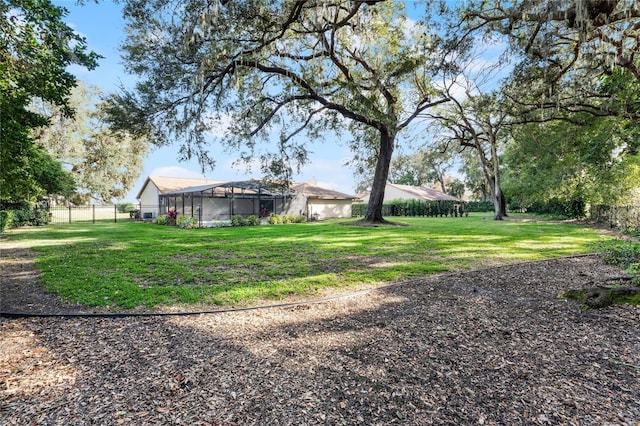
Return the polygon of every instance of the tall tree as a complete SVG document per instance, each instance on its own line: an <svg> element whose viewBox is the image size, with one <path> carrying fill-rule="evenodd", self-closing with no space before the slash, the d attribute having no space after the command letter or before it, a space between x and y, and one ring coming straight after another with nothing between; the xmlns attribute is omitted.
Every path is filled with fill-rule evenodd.
<svg viewBox="0 0 640 426"><path fill-rule="evenodd" d="M0 131L0 210L29 208L45 195L69 196L75 192L75 182L71 173L63 168L61 164L40 146L32 141L29 128L20 124L13 120L8 119L3 121ZM4 108L4 112L11 111L11 106ZM22 113L18 110L16 116Z"/></svg>
<svg viewBox="0 0 640 426"><path fill-rule="evenodd" d="M29 110L28 106L35 99L46 100L60 107L67 116L73 115L68 103L68 97L77 80L66 70L69 65L78 64L91 69L96 66L99 56L92 52L88 52L85 40L64 23L63 19L67 12L64 8L52 5L50 1L7 0L0 3L0 125L2 142L0 146L0 186L2 190L0 202L3 206L27 205L46 192L49 185L41 181L42 176L54 176L47 173L51 164L34 145L31 130L47 124L47 118ZM32 188L26 193L17 189L26 187ZM39 170L40 165L46 169Z"/></svg>
<svg viewBox="0 0 640 426"><path fill-rule="evenodd" d="M465 184L460 179L456 178L450 178L446 183L446 193L453 196L460 198L464 197L465 189Z"/></svg>
<svg viewBox="0 0 640 426"><path fill-rule="evenodd" d="M198 155L203 164L210 160L206 148L216 120L224 117L231 123L223 142L246 158L256 157L257 142L277 135L276 152L263 155L265 170L285 171L308 160L304 140L297 137L304 132L311 138L320 138L326 129L348 129L353 136L352 147L375 168L371 195L364 221L381 222L384 191L398 134L426 110L447 100L433 88L432 79L446 65L448 44L436 34L439 19L433 15L441 8L429 5L421 21L407 20L402 2L335 0L203 2L199 1L129 0L125 8L128 36L124 46L126 65L142 79L133 93L123 93L113 100L113 121L124 127L153 135L152 140L165 143L173 137L182 138L181 152L186 156Z"/></svg>
<svg viewBox="0 0 640 426"><path fill-rule="evenodd" d="M471 50L459 61L462 70L442 81L442 87L451 102L425 115L434 120L439 129L439 137L446 146L457 147L459 152L468 148L473 151L477 158L485 179L489 186L492 201L494 205L494 220L502 220L506 214L506 204L501 185L500 151L508 137L508 129L510 124L509 103L499 94L500 86L500 61L491 62L482 59L483 52L479 49ZM489 62L489 65L478 67L478 63Z"/></svg>
<svg viewBox="0 0 640 426"><path fill-rule="evenodd" d="M447 193L446 185L448 173L455 163L454 151L446 148L446 146L433 146L427 148L421 149L412 154L399 156L392 161L392 169L390 173L390 182L394 183L418 186L423 186L429 183L437 184L442 192Z"/></svg>
<svg viewBox="0 0 640 426"><path fill-rule="evenodd" d="M488 198L488 186L480 163L476 154L470 149L463 149L459 154L462 161L458 171L463 174L465 187L471 192L473 199L482 201L486 201Z"/></svg>
<svg viewBox="0 0 640 426"><path fill-rule="evenodd" d="M452 95L451 107L431 116L438 121L443 131L442 137L463 147L471 148L477 156L486 180L489 184L492 201L494 205L494 220L502 220L506 213L506 205L501 183L500 149L505 140L507 126L509 116L500 105L495 95L475 94L468 90L466 91L467 99L461 100Z"/></svg>
<svg viewBox="0 0 640 426"><path fill-rule="evenodd" d="M50 104L42 105L37 109L42 113L50 116L51 125L39 128L35 135L36 140L45 147L50 154L69 169L74 174L77 185L75 200L87 202L91 197L108 203L123 198L134 185L142 170L142 161L148 149L148 142L142 138L134 138L123 131L115 131L109 128L106 121L104 105L100 100L101 92L97 87L86 86L80 82L74 89L70 97L69 105L75 110L74 117L66 117L60 108Z"/></svg>
<svg viewBox="0 0 640 426"><path fill-rule="evenodd" d="M416 186L423 186L426 182L425 177L420 163L417 158L417 153L414 154L400 155L392 159L388 181L389 179L389 183Z"/></svg>
<svg viewBox="0 0 640 426"><path fill-rule="evenodd" d="M517 87L512 100L526 103L531 111L543 115L547 119L559 112L588 112L593 115L628 114L623 104L603 103L599 88L601 79L617 69L624 69L640 83L640 57L636 56L640 48L640 3L633 0L562 0L558 1L536 0L517 2L499 0L490 5L483 1L471 1L464 10L467 33L474 33L482 29L508 37L512 52L521 60L517 68ZM517 89L527 86L527 96L522 97L522 91Z"/></svg>
<svg viewBox="0 0 640 426"><path fill-rule="evenodd" d="M628 143L638 137L638 128L625 120L609 117L591 119L590 123L577 125L565 122L533 123L515 128L514 137L519 143L510 144L505 151L504 160L507 165L504 179L505 191L522 209L538 205L563 206L558 212L574 218L584 216L586 204L614 204L628 201L631 193L640 187L640 155L626 152Z"/></svg>

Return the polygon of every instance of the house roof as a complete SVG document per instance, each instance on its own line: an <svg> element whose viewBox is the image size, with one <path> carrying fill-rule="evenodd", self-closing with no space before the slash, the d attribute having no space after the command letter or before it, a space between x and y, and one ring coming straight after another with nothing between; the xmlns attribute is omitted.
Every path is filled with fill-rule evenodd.
<svg viewBox="0 0 640 426"><path fill-rule="evenodd" d="M148 184L151 182L156 186L161 194L165 194L170 193L187 188L206 185L213 185L225 182L225 181L212 180L208 179L184 178L176 177L154 176L148 176L137 195L136 198L140 199Z"/></svg>
<svg viewBox="0 0 640 426"><path fill-rule="evenodd" d="M173 191L163 193L163 195L177 195L181 194L202 192L212 190L217 193L224 193L224 189L230 188L241 190L243 193L271 195L273 193L278 193L282 191L272 191L276 187L264 181L255 179L249 179L251 180L239 181L228 181L230 182L217 181L217 183L213 183L188 187Z"/></svg>
<svg viewBox="0 0 640 426"><path fill-rule="evenodd" d="M463 201L456 197L431 188L411 186L409 185L391 184L387 184L387 186L390 186L407 193L415 197L415 198L430 201Z"/></svg>
<svg viewBox="0 0 640 426"><path fill-rule="evenodd" d="M177 195L181 194L206 191L210 189L237 188L247 191L257 193L260 189L263 194L269 194L272 189L264 181L257 179L253 179L242 181L225 181L202 179L169 177L159 176L149 176L144 183L137 195L137 199L140 199L145 189L150 182L154 184L162 195ZM344 193L324 188L306 183L293 183L291 186L291 191L300 192L309 198L316 199L352 200L355 196Z"/></svg>
<svg viewBox="0 0 640 426"><path fill-rule="evenodd" d="M355 199L353 195L346 194L341 192L328 189L306 183L298 183L291 186L292 190L302 193L309 198L322 199L332 199L336 200L340 199L345 200L350 200Z"/></svg>

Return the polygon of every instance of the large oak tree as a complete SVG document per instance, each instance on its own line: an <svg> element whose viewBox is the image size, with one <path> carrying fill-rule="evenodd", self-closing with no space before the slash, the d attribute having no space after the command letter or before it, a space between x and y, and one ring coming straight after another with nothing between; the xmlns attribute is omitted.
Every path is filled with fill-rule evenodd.
<svg viewBox="0 0 640 426"><path fill-rule="evenodd" d="M35 139L58 161L73 174L76 182L76 190L72 201L76 203L85 203L91 198L110 203L117 199L122 199L133 186L142 171L143 159L147 152L149 144L146 139L132 137L125 132L111 130L107 123L101 91L96 86L89 86L79 83L73 90L69 99L69 104L74 110L74 117L67 117L61 108L49 103L41 104L33 107L42 114L49 116L50 125L39 128L34 134Z"/></svg>
<svg viewBox="0 0 640 426"><path fill-rule="evenodd" d="M212 159L208 148L220 122L227 123L223 142L245 158L259 157L257 141L275 141L276 149L262 154L263 169L285 176L307 160L306 138L319 138L329 131L348 130L353 137L352 147L375 168L372 191L365 221L382 222L382 204L392 155L400 133L426 110L447 100L432 86L432 79L447 63L446 42L437 35L439 20L432 17L441 9L427 7L420 21L407 20L403 2L339 0L276 0L206 1L129 0L125 8L128 36L124 46L126 66L141 78L134 92L123 92L113 100L113 122L119 125L143 133L150 133L158 144L181 140L181 153L185 156L197 155L203 164Z"/></svg>
<svg viewBox="0 0 640 426"><path fill-rule="evenodd" d="M634 0L530 0L519 2L498 0L494 2L476 1L470 2L464 11L466 33L473 34L485 30L495 35L505 36L513 53L518 60L512 93L512 101L522 103L522 110L542 120L547 120L570 113L586 112L592 115L624 115L639 119L640 113L637 109L627 110L625 104L607 101L601 90L601 82L617 70L623 70L640 83L640 3Z"/></svg>
<svg viewBox="0 0 640 426"><path fill-rule="evenodd" d="M36 201L38 197L50 191L68 192L70 178L49 155L36 145L31 134L32 130L48 123L47 117L29 110L29 105L35 100L45 100L59 107L66 116L71 116L73 112L68 103L70 92L76 83L75 77L66 70L69 65L78 64L91 69L97 65L98 55L88 51L85 40L62 21L67 10L53 5L48 1L7 0L0 3L0 208L25 207Z"/></svg>

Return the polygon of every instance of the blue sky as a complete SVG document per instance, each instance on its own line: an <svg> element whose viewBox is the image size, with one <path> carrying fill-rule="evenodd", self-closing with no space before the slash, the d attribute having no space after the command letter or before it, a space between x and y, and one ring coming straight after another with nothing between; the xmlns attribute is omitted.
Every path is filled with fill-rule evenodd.
<svg viewBox="0 0 640 426"><path fill-rule="evenodd" d="M69 69L77 78L85 83L97 86L106 93L115 91L120 85L131 86L136 79L125 73L118 48L124 39L124 21L121 14L121 5L114 4L109 1L103 1L97 4L91 2L79 7L74 0L53 0L54 4L65 7L69 12L65 19L67 23L86 39L90 49L104 57L96 70L91 71L75 66ZM233 166L236 157L212 145L211 153L216 162L215 170L206 172L206 177L200 173L200 167L195 159L188 162L178 162L177 157L178 145L152 149L144 161L144 169L136 184L126 197L126 201L135 201L135 196L140 189L146 177L150 175L185 177L205 177L216 180L240 180L260 176L260 169L246 171L245 165ZM344 164L351 154L345 145L327 140L322 143L315 143L311 145L310 163L298 174L293 176L293 180L303 182L316 178L319 185L351 194L354 194L354 177L351 169Z"/></svg>

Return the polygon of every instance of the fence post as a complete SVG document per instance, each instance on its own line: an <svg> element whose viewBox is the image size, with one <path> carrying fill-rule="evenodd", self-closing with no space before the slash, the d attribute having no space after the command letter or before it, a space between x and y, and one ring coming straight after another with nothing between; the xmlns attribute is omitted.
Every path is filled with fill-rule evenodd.
<svg viewBox="0 0 640 426"><path fill-rule="evenodd" d="M95 223L95 204L92 204L92 223L96 224Z"/></svg>
<svg viewBox="0 0 640 426"><path fill-rule="evenodd" d="M117 204L114 204L114 223L117 223Z"/></svg>
<svg viewBox="0 0 640 426"><path fill-rule="evenodd" d="M69 224L73 223L72 222L72 208L70 204L68 206L68 210Z"/></svg>

